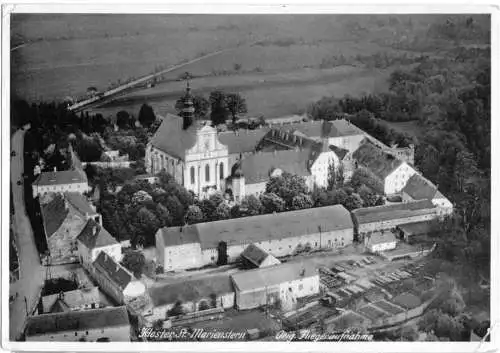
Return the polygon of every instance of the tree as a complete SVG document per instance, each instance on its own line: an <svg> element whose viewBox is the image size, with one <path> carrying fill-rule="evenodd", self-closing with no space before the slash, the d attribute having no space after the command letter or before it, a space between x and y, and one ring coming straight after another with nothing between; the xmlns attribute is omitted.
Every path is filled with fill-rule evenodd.
<svg viewBox="0 0 500 353"><path fill-rule="evenodd" d="M344 205L344 207L350 211L355 209L360 208L363 206L363 201L359 195L360 194L354 193L350 194L352 195L347 196L347 197L343 205Z"/></svg>
<svg viewBox="0 0 500 353"><path fill-rule="evenodd" d="M381 180L377 177L370 171L367 169L362 167L358 167L353 173L351 178L350 185L357 191L363 184L375 192L380 194L384 194L384 186Z"/></svg>
<svg viewBox="0 0 500 353"><path fill-rule="evenodd" d="M216 209L218 205L212 200L208 199L204 199L198 203L198 205L204 216L204 221L209 222L216 220Z"/></svg>
<svg viewBox="0 0 500 353"><path fill-rule="evenodd" d="M246 100L238 93L230 93L225 96L225 104L228 110L232 117L232 121L234 125L236 122L236 117L238 114L242 114L247 113L247 107Z"/></svg>
<svg viewBox="0 0 500 353"><path fill-rule="evenodd" d="M129 251L124 254L122 261L122 265L133 273L135 277L140 278L143 272L145 266L146 260L144 254L140 251Z"/></svg>
<svg viewBox="0 0 500 353"><path fill-rule="evenodd" d="M310 208L313 206L313 202L310 196L302 193L298 195L293 197L292 202L292 209L297 210L303 209Z"/></svg>
<svg viewBox="0 0 500 353"><path fill-rule="evenodd" d="M156 118L153 108L145 103L141 106L139 113L138 119L142 126L147 127L149 127L155 122Z"/></svg>
<svg viewBox="0 0 500 353"><path fill-rule="evenodd" d="M358 193L363 201L363 207L368 207L375 206L379 200L379 197L369 188L365 185L364 184L358 189Z"/></svg>
<svg viewBox="0 0 500 353"><path fill-rule="evenodd" d="M300 194L307 194L307 187L305 181L302 177L285 172L283 172L280 176L272 177L269 180L266 185L266 193L274 193L282 198L285 202L286 208L292 208L292 198Z"/></svg>
<svg viewBox="0 0 500 353"><path fill-rule="evenodd" d="M332 190L336 188L337 186L337 177L336 173L335 164L333 160L330 160L328 166L327 186L327 190Z"/></svg>
<svg viewBox="0 0 500 353"><path fill-rule="evenodd" d="M405 325L401 330L401 336L404 341L417 341L419 336L418 331L414 325Z"/></svg>
<svg viewBox="0 0 500 353"><path fill-rule="evenodd" d="M159 223L156 215L145 207L141 207L137 212L136 209L132 208L128 211L127 219L131 228L131 232L133 236L131 240L131 244L134 249L138 244L144 246L153 245L156 232L159 228Z"/></svg>
<svg viewBox="0 0 500 353"><path fill-rule="evenodd" d="M231 209L227 203L223 202L217 206L217 207L215 212L217 221L218 220L229 219L230 217L230 213Z"/></svg>
<svg viewBox="0 0 500 353"><path fill-rule="evenodd" d="M210 93L209 100L211 108L211 120L214 125L224 124L226 122L228 111L225 98L226 94L222 91L217 90Z"/></svg>
<svg viewBox="0 0 500 353"><path fill-rule="evenodd" d="M186 213L185 218L185 222L188 224L194 224L199 223L204 221L204 215L199 206L195 205L190 205Z"/></svg>
<svg viewBox="0 0 500 353"><path fill-rule="evenodd" d="M264 213L274 213L283 212L285 208L285 204L284 200L274 193L265 193L260 196L260 200L263 208Z"/></svg>
<svg viewBox="0 0 500 353"><path fill-rule="evenodd" d="M116 122L117 126L121 129L125 129L130 127L130 114L126 111L120 110L116 115L117 119Z"/></svg>
<svg viewBox="0 0 500 353"><path fill-rule="evenodd" d="M184 223L184 219L185 209L184 207L177 197L178 196L167 196L163 204L168 210L172 218L172 225L177 226L183 225Z"/></svg>
<svg viewBox="0 0 500 353"><path fill-rule="evenodd" d="M240 207L240 211L245 213L245 215L253 216L255 215L259 215L262 211L262 204L260 200L256 196L252 195L248 195L243 198Z"/></svg>

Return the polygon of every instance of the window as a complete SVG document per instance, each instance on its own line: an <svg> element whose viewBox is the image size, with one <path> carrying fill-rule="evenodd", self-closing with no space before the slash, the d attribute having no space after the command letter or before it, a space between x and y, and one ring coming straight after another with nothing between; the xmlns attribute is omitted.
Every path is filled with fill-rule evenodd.
<svg viewBox="0 0 500 353"><path fill-rule="evenodd" d="M77 336L77 332L75 332L75 338Z"/></svg>
<svg viewBox="0 0 500 353"><path fill-rule="evenodd" d="M222 179L224 178L224 164L221 162L219 166L219 178Z"/></svg>
<svg viewBox="0 0 500 353"><path fill-rule="evenodd" d="M205 178L206 182L209 182L210 180L210 168L208 164L205 167Z"/></svg>
<svg viewBox="0 0 500 353"><path fill-rule="evenodd" d="M190 171L191 184L194 184L195 182L195 169L196 168L192 167L191 166Z"/></svg>
<svg viewBox="0 0 500 353"><path fill-rule="evenodd" d="M86 331L86 335L88 335L88 331Z"/></svg>

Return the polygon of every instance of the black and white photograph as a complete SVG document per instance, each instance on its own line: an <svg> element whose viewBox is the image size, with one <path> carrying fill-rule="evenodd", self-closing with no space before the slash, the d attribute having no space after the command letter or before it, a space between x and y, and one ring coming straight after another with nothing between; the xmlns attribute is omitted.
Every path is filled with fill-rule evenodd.
<svg viewBox="0 0 500 353"><path fill-rule="evenodd" d="M460 13L450 5L447 11L406 11L403 5L396 11L283 11L271 6L268 11L200 12L160 10L115 12L112 7L96 12L88 5L74 11L3 8L2 61L2 169L2 317L2 342L18 347L57 349L61 343L87 350L133 349L135 345L199 343L198 351L215 343L281 345L282 350L328 342L331 351L340 343L359 344L425 342L488 345L493 341L492 265L495 255L492 226L492 142L499 142L492 125L492 75L494 29L492 8Z"/></svg>

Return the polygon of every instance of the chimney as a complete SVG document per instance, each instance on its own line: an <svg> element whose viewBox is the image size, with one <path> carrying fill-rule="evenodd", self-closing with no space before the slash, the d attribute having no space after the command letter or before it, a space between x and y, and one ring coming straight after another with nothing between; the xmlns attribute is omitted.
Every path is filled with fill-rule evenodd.
<svg viewBox="0 0 500 353"><path fill-rule="evenodd" d="M65 295L64 296L64 292L62 291L60 291L58 295L58 299L59 299L63 300Z"/></svg>
<svg viewBox="0 0 500 353"><path fill-rule="evenodd" d="M56 172L57 172L57 167L54 167L53 171Z"/></svg>

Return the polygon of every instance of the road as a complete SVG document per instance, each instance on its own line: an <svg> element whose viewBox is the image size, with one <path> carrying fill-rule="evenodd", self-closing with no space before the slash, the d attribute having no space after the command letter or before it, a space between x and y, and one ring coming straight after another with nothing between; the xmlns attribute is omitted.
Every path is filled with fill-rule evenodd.
<svg viewBox="0 0 500 353"><path fill-rule="evenodd" d="M16 156L11 158L11 176L15 216L14 223L15 239L18 251L20 270L20 275L18 281L10 285L9 293L14 296L18 293L17 297L9 306L9 314L10 324L9 335L11 341L16 340L22 333L27 315L26 310L26 306L31 310L37 303L43 284L44 272L35 243L34 236L30 221L26 213L24 198L24 185L17 185L17 181L22 179L24 164L24 141L25 131L19 129L12 137L11 145L12 150L16 152Z"/></svg>

